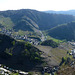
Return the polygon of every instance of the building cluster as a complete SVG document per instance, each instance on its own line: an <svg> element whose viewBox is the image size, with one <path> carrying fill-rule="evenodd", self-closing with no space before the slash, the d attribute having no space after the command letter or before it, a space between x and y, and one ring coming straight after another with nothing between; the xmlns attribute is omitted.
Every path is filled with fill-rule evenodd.
<svg viewBox="0 0 75 75"><path fill-rule="evenodd" d="M5 34L11 36L12 36L13 31L11 30L12 29L8 30L5 28L1 28L0 33Z"/></svg>
<svg viewBox="0 0 75 75"><path fill-rule="evenodd" d="M73 48L69 54L70 55L72 55L74 59L75 57L75 42L72 42L68 41L68 43L72 45Z"/></svg>
<svg viewBox="0 0 75 75"><path fill-rule="evenodd" d="M30 38L26 36L28 35L21 35L23 36L16 34L17 35L13 35L13 30L9 29L11 30L7 30L6 28L2 28L0 32L2 34L8 35L9 36L15 39L20 40L24 40L30 43L35 45L39 45L39 40L34 38Z"/></svg>
<svg viewBox="0 0 75 75"><path fill-rule="evenodd" d="M47 67L43 67L42 72L43 75L45 74L43 73L49 73L50 75L54 75L56 71L60 70L59 69L59 66L55 66L53 67L45 66Z"/></svg>
<svg viewBox="0 0 75 75"><path fill-rule="evenodd" d="M18 73L20 75L28 75L28 72L26 72L19 70L15 70L6 66L3 66L1 63L0 66L0 74L3 75L9 75L13 73Z"/></svg>
<svg viewBox="0 0 75 75"><path fill-rule="evenodd" d="M71 55L73 55L73 58L75 58L75 49L71 50L70 56Z"/></svg>
<svg viewBox="0 0 75 75"><path fill-rule="evenodd" d="M75 42L71 42L69 41L67 42L73 46L75 46Z"/></svg>

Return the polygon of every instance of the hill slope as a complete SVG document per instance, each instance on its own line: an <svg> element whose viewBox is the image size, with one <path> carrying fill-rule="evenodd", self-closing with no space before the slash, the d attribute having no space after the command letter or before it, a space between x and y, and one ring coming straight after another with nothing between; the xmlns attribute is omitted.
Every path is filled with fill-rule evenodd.
<svg viewBox="0 0 75 75"><path fill-rule="evenodd" d="M69 23L60 25L49 30L48 33L49 35L55 38L62 39L71 40L75 40L75 22L71 22Z"/></svg>
<svg viewBox="0 0 75 75"><path fill-rule="evenodd" d="M36 65L40 63L41 60L40 53L39 49L38 49L30 44L26 42L20 42L13 39L5 35L0 34L0 64L4 64L15 69L26 70L24 71L31 70L34 68L35 68ZM37 62L39 63L36 63Z"/></svg>
<svg viewBox="0 0 75 75"><path fill-rule="evenodd" d="M59 24L70 22L75 20L75 17L70 15L64 15L50 14L42 12L41 12L34 10L26 9L23 9L19 10L12 10L4 11L0 11L0 23L1 25L6 27L10 29L11 28L12 28L16 31L20 30L27 31L27 30L30 31L35 31L40 29L41 30L49 29L53 27L58 25Z"/></svg>

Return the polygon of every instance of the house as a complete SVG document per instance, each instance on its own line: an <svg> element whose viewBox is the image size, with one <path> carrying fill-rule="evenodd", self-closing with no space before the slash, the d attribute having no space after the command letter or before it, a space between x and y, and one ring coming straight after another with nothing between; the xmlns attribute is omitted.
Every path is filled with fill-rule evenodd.
<svg viewBox="0 0 75 75"><path fill-rule="evenodd" d="M71 50L71 52L74 58L75 58L75 49L73 50Z"/></svg>

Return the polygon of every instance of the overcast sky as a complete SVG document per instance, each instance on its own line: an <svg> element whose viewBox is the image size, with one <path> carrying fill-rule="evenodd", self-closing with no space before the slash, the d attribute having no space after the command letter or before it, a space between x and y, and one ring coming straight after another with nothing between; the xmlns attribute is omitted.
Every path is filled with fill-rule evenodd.
<svg viewBox="0 0 75 75"><path fill-rule="evenodd" d="M75 0L0 0L0 10L10 10L23 9L33 9L41 11L50 10L60 11L63 10L61 11L66 10L71 10L75 9Z"/></svg>

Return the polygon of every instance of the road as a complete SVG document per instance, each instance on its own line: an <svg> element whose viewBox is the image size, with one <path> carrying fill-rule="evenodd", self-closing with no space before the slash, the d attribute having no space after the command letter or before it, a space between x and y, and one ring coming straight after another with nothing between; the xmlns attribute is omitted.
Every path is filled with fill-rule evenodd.
<svg viewBox="0 0 75 75"><path fill-rule="evenodd" d="M43 31L40 31L41 35L41 40L42 42L45 41L45 37L43 33L41 32Z"/></svg>

